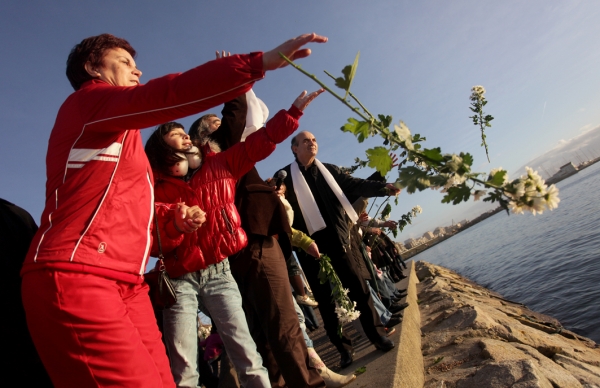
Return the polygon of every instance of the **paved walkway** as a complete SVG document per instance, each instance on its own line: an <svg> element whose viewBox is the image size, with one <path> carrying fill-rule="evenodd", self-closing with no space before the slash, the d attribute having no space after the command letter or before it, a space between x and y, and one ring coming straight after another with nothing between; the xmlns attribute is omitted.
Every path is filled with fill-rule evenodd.
<svg viewBox="0 0 600 388"><path fill-rule="evenodd" d="M355 351L354 362L348 367L341 370L339 365L340 357L336 348L331 345L322 327L309 334L320 357L331 370L341 374L348 374L362 367L366 367L366 371L362 374L358 375L356 380L346 387L371 387L384 388L389 387L418 388L423 386L423 361L421 349L420 314L417 301L416 286L417 280L414 270L414 262L410 261L406 263L409 267L404 273L407 277L395 285L400 289L408 288L408 296L401 301L409 301L409 306L404 311L403 322L395 327L397 331L388 337L397 345L393 350L385 353L378 350L350 324L345 325L344 330L353 338ZM316 308L317 315L320 321L320 314Z"/></svg>

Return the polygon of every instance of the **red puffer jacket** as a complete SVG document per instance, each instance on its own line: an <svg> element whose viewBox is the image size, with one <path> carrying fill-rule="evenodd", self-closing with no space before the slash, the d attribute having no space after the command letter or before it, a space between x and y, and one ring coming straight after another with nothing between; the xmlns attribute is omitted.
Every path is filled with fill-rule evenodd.
<svg viewBox="0 0 600 388"><path fill-rule="evenodd" d="M159 213L159 226L162 246L167 271L171 277L179 277L186 273L197 271L219 262L239 251L247 245L247 237L241 226L241 220L234 203L236 182L254 166L256 162L264 159L274 151L276 144L284 140L297 129L299 116L303 113L293 105L288 111L282 110L269 120L266 126L246 138L245 142L238 143L225 151L217 153L213 152L207 147L203 148L203 164L194 174L188 183L176 178L157 174L155 186L155 201L169 203L185 202L188 206L198 205L206 214L206 221L195 233L185 234L179 233L175 228L172 217L173 213L165 212L163 218ZM155 241L152 251L155 256L158 252L158 246Z"/></svg>

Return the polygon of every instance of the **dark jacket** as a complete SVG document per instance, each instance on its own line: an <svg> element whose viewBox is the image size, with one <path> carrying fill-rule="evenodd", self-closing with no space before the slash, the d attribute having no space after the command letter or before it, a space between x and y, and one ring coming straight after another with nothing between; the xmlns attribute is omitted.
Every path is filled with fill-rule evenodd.
<svg viewBox="0 0 600 388"><path fill-rule="evenodd" d="M289 237L291 230L283 204L273 190L259 175L255 167L248 172L238 181L236 189L235 203L241 218L242 227L248 235L271 236L276 236L285 258L291 254L291 244ZM223 151L240 142L245 126L247 108L245 94L227 104L222 113L223 114L221 127L210 136L211 140L216 141ZM295 114L299 118L303 113L293 106L290 111L294 110Z"/></svg>
<svg viewBox="0 0 600 388"><path fill-rule="evenodd" d="M350 248L350 237L349 220L341 204L314 163L305 172L302 165L299 170L304 171L305 177L326 223L329 235L335 235L335 244L346 250ZM356 178L344 173L335 165L324 163L324 165L332 175L346 196L356 198L361 196L368 197L383 196L388 193L385 189L386 183ZM290 164L283 169L288 173L284 181L287 187L286 196L295 213L293 228L309 233L306 225L295 194L291 174ZM318 244L321 248L321 242L316 239ZM317 231L314 235L321 233Z"/></svg>

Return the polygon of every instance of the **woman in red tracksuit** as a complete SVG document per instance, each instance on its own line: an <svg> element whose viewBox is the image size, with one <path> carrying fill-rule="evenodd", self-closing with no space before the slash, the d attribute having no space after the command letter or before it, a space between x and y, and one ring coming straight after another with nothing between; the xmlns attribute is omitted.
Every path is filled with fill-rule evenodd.
<svg viewBox="0 0 600 388"><path fill-rule="evenodd" d="M206 221L195 232L187 234L178 229L170 213L163 217L157 216L167 271L172 278L177 295L177 303L163 312L163 327L165 340L171 360L171 368L177 386L195 387L198 380L196 324L198 308L206 310L218 327L228 355L239 374L241 384L246 387L270 387L267 370L262 365L262 359L250 334L242 306L242 300L236 283L230 272L228 257L240 251L248 242L234 203L236 182L258 162L272 153L276 144L284 140L296 130L302 111L322 90L307 95L304 91L288 111L281 110L261 129L249 136L245 140L222 152L211 147L211 142L200 146L200 153L185 133L182 125L172 122L161 125L149 138L145 148L155 176L155 201L167 203L184 203L188 206L197 207L206 213ZM193 167L199 166L186 183L185 177L188 173L188 163Z"/></svg>
<svg viewBox="0 0 600 388"><path fill-rule="evenodd" d="M152 243L151 230L154 205L152 173L144 152L139 128L145 128L200 112L225 102L245 92L269 70L274 70L285 64L279 53L298 58L307 56L310 51L301 47L310 42L325 42L326 38L311 34L292 39L271 51L233 56L212 61L180 74L172 74L140 84L141 73L134 62L135 51L127 41L107 34L86 38L72 49L67 62L67 76L75 91L62 103L49 138L46 160L46 202L39 229L32 242L22 269L22 298L30 334L55 387L81 387L114 386L139 388L172 387L174 383L143 279Z"/></svg>

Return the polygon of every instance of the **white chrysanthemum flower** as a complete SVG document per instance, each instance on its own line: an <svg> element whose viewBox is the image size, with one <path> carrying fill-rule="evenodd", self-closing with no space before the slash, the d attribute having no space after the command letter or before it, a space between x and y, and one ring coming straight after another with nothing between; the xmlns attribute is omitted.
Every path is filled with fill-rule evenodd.
<svg viewBox="0 0 600 388"><path fill-rule="evenodd" d="M515 201L510 201L508 205L509 208L513 213L518 214L523 214L524 210L524 209L523 205Z"/></svg>
<svg viewBox="0 0 600 388"><path fill-rule="evenodd" d="M484 87L480 85L477 85L472 87L472 91L473 93L478 95L482 95L486 93L486 91Z"/></svg>
<svg viewBox="0 0 600 388"><path fill-rule="evenodd" d="M534 215L538 214L542 214L546 206L546 202L544 198L543 197L535 196L530 202L530 209L529 209L533 214Z"/></svg>
<svg viewBox="0 0 600 388"><path fill-rule="evenodd" d="M394 125L395 132L396 132L398 136L401 140L412 139L411 132L403 121L400 121L399 125Z"/></svg>
<svg viewBox="0 0 600 388"><path fill-rule="evenodd" d="M538 172L528 167L526 167L527 175L528 178L537 184L544 184L544 180L543 179L538 173Z"/></svg>
<svg viewBox="0 0 600 388"><path fill-rule="evenodd" d="M446 183L442 192L447 192L447 190L451 187L459 185L465 182L466 181L466 177L458 174L455 174L451 175Z"/></svg>
<svg viewBox="0 0 600 388"><path fill-rule="evenodd" d="M546 203L547 208L550 210L557 208L559 201L560 203L560 198L558 197L559 191L557 187L554 184L549 187L548 188L544 196Z"/></svg>
<svg viewBox="0 0 600 388"><path fill-rule="evenodd" d="M482 190L477 190L473 193L474 201L478 201L482 196L486 194L486 191Z"/></svg>
<svg viewBox="0 0 600 388"><path fill-rule="evenodd" d="M461 167L463 163L463 159L459 156L455 154L452 154L450 160L446 162L446 165L452 172L456 172Z"/></svg>

